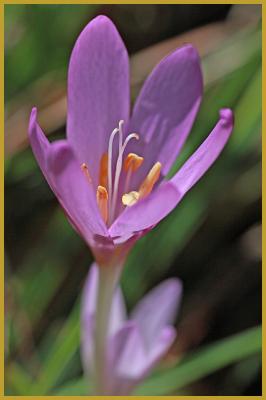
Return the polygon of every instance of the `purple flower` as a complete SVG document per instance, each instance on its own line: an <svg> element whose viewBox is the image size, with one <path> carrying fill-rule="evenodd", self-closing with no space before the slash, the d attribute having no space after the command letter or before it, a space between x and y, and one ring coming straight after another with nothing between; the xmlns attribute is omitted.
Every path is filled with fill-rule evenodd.
<svg viewBox="0 0 266 400"><path fill-rule="evenodd" d="M123 259L135 240L153 227L170 212L181 200L186 193L202 176L214 162L224 147L232 131L233 125L233 115L230 109L221 109L219 120L208 137L180 169L171 180L165 178L172 164L177 157L191 129L200 105L203 88L202 75L197 51L190 45L183 46L162 60L155 68L144 84L130 116L129 67L127 51L113 23L106 16L98 16L85 27L76 42L71 56L68 74L68 96L67 139L50 144L37 122L37 109L33 108L30 119L29 132L32 149L45 177L58 199L71 223L92 249L99 265L106 264Z"/></svg>
<svg viewBox="0 0 266 400"><path fill-rule="evenodd" d="M178 312L182 291L182 285L178 279L168 279L156 287L141 300L127 320L123 296L120 287L116 289L109 316L109 327L107 337L107 344L104 386L101 394L116 395L128 395L138 383L146 377L154 366L167 352L175 339L176 333L172 325ZM94 343L95 313L99 270L94 263L90 270L84 289L82 307L82 359L85 372L91 378L94 373Z"/></svg>

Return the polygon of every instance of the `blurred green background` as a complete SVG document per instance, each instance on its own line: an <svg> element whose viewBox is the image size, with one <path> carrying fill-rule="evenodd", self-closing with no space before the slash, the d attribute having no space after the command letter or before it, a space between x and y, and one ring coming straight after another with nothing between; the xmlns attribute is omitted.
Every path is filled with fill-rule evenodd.
<svg viewBox="0 0 266 400"><path fill-rule="evenodd" d="M219 107L231 107L235 113L235 130L230 142L216 164L165 220L137 244L130 256L123 274L122 283L129 310L146 291L168 276L178 276L184 282L184 295L181 312L177 319L178 333L176 343L151 377L137 389L136 394L153 395L257 395L261 394L261 83L261 7L246 5L5 5L5 289L5 395L87 394L87 385L83 378L79 352L79 297L92 257L89 250L69 225L41 173L29 147L27 136L28 115L33 105L38 106L41 124L52 140L65 135L66 97L66 71L71 50L79 32L90 19L101 13L111 16L119 29L131 56L132 102L136 96L143 81L152 68L163 56L183 43L190 42L197 47L202 58L205 86L204 101L192 132L173 168L174 172L209 133L217 118Z"/></svg>

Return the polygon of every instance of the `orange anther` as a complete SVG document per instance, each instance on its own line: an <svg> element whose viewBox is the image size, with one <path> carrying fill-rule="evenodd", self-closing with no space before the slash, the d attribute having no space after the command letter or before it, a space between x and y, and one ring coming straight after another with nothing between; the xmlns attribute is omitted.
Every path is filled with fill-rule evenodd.
<svg viewBox="0 0 266 400"><path fill-rule="evenodd" d="M145 197L150 194L155 184L158 180L160 175L161 169L161 164L160 162L156 162L153 166L144 180L141 185L139 189L139 193L141 198Z"/></svg>
<svg viewBox="0 0 266 400"><path fill-rule="evenodd" d="M81 169L89 183L91 184L92 183L92 179L90 175L88 167L86 163L82 163L81 165Z"/></svg>
<svg viewBox="0 0 266 400"><path fill-rule="evenodd" d="M106 153L104 153L101 158L100 162L99 179L99 185L105 187L107 187L108 183L108 154Z"/></svg>
<svg viewBox="0 0 266 400"><path fill-rule="evenodd" d="M129 153L126 158L124 162L124 168L126 172L130 169L134 172L141 166L144 160L144 158L137 155L138 154L133 153Z"/></svg>
<svg viewBox="0 0 266 400"><path fill-rule="evenodd" d="M99 207L100 213L105 223L107 222L108 216L108 193L105 187L103 186L98 186L96 195L98 207Z"/></svg>

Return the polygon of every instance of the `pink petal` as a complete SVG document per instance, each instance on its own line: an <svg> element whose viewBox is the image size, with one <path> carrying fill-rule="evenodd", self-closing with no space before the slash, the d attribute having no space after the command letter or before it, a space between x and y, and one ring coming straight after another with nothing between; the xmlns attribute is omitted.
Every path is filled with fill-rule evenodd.
<svg viewBox="0 0 266 400"><path fill-rule="evenodd" d="M199 180L214 162L220 154L227 142L233 129L233 112L229 109L220 109L220 118L214 129L207 138L189 159L185 163L171 180L181 193L184 194Z"/></svg>
<svg viewBox="0 0 266 400"><path fill-rule="evenodd" d="M185 163L171 180L164 182L145 199L136 203L134 206L126 208L113 224L109 231L112 237L122 237L131 233L133 234L146 229L157 224L162 219L171 212L174 207L178 204L187 192L205 173L218 157L226 144L229 138L233 128L233 112L229 109L222 109L220 112L220 118L216 125L207 138L195 152Z"/></svg>
<svg viewBox="0 0 266 400"><path fill-rule="evenodd" d="M128 321L116 334L113 338L109 340L109 348L112 355L109 360L109 395L129 395L140 382L150 373L152 369L166 353L169 349L173 342L175 337L175 330L171 327L164 327L158 336L149 352L146 348L138 326L134 321Z"/></svg>
<svg viewBox="0 0 266 400"><path fill-rule="evenodd" d="M92 245L94 242L94 236L97 235L107 237L109 236L107 229L99 213L98 207L96 203L96 196L93 188L87 181L83 174L71 148L66 140L57 141L50 144L37 122L37 111L35 107L31 112L29 127L29 137L34 154L44 175L66 213L70 221L75 228L87 242Z"/></svg>
<svg viewBox="0 0 266 400"><path fill-rule="evenodd" d="M142 181L151 167L151 165L157 161L162 162L162 174L166 175L179 153L192 127L202 98L203 84L199 57L197 51L190 45L185 45L164 58L155 68L146 81L136 102L133 113L132 119L130 123L129 130L140 134L140 139L139 143L132 143L133 150L143 156L145 161L141 169L138 174L138 179Z"/></svg>
<svg viewBox="0 0 266 400"><path fill-rule="evenodd" d="M149 364L146 373L150 371L166 354L169 350L172 345L173 344L176 337L176 330L171 326L165 326L160 332L160 333L157 338L155 343L149 354Z"/></svg>
<svg viewBox="0 0 266 400"><path fill-rule="evenodd" d="M68 76L68 107L67 130L68 138L75 151L80 163L84 162L88 165L94 184L98 186L98 168L102 154L107 151L109 137L113 129L117 127L120 119L128 121L129 109L129 78L128 55L125 47L113 23L106 16L98 16L85 27L76 41L70 60Z"/></svg>
<svg viewBox="0 0 266 400"><path fill-rule="evenodd" d="M122 382L124 378L127 379L138 379L141 375L142 370L146 367L146 365L148 354L147 350L145 348L144 342L140 332L139 328L135 322L130 321L131 329L128 329L128 334L126 339L122 350L117 358L116 368L116 372ZM117 332L116 340L120 340Z"/></svg>
<svg viewBox="0 0 266 400"><path fill-rule="evenodd" d="M173 324L177 315L181 299L182 291L182 283L177 279L172 278L165 281L160 284L153 289L138 303L131 316L132 321L133 319L137 324L145 341L147 348L152 348L158 337L165 326Z"/></svg>
<svg viewBox="0 0 266 400"><path fill-rule="evenodd" d="M109 354L108 365L108 379L107 386L109 395L126 395L130 393L133 388L137 385L139 379L129 375L127 368L138 359L139 355L143 352L143 361L145 358L143 343L142 342L138 343L134 342L136 346L135 352L137 353L137 357L131 357L127 362L126 369L124 368L123 361L130 345L136 336L136 325L130 321L126 321L124 325L114 336L109 338L108 345Z"/></svg>

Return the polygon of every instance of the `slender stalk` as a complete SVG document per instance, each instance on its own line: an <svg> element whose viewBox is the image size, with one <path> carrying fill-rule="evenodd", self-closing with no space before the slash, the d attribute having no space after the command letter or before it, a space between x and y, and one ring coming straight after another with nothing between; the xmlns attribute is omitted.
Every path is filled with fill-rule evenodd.
<svg viewBox="0 0 266 400"><path fill-rule="evenodd" d="M105 266L103 267L99 267L99 277L96 314L94 346L94 386L95 395L104 395L108 394L106 385L107 379L106 363L107 343L107 339L109 320L113 296L120 274L121 268L120 266Z"/></svg>

